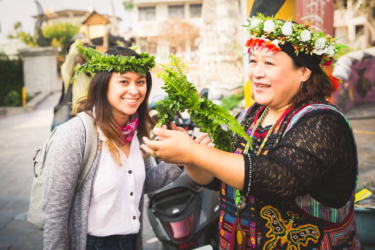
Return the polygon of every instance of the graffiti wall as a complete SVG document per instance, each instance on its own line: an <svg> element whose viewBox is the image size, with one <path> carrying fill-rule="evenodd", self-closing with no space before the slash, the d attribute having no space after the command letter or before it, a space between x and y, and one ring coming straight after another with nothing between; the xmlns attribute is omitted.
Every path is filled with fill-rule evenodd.
<svg viewBox="0 0 375 250"><path fill-rule="evenodd" d="M333 75L339 78L343 82L334 97L334 102L341 110L345 111L351 109L356 104L372 102L375 104L375 48L370 48L364 50L351 52L339 58L334 68Z"/></svg>

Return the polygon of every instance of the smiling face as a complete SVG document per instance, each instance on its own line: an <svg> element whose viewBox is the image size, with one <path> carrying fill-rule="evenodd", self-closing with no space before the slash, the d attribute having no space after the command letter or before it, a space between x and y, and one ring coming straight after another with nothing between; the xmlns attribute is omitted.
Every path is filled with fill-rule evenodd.
<svg viewBox="0 0 375 250"><path fill-rule="evenodd" d="M301 82L306 81L309 77L311 72L304 67L296 69L293 63L293 59L286 54L285 52L281 51L272 54L263 50L255 50L250 57L250 63L248 69L248 76L254 91L254 96L257 103L267 106L273 109L280 109L289 105L289 102L292 97L299 92L301 86Z"/></svg>
<svg viewBox="0 0 375 250"><path fill-rule="evenodd" d="M107 96L109 103L111 106L112 113L117 122L123 127L131 114L132 116L137 110L144 100L147 92L147 88L146 77L138 74L138 73L128 71L121 75L120 73L113 73L109 82Z"/></svg>

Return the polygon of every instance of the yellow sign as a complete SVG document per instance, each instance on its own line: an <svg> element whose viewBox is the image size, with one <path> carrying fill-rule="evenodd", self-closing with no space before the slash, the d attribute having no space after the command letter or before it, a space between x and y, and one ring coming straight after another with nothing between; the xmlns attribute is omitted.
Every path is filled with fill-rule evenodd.
<svg viewBox="0 0 375 250"><path fill-rule="evenodd" d="M357 202L365 199L372 195L372 192L365 188L366 189L363 189L357 193L355 195L355 202Z"/></svg>

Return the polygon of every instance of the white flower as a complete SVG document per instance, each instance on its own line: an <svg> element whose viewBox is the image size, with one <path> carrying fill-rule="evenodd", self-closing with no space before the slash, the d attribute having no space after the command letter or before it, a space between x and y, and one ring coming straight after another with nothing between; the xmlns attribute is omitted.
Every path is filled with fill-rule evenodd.
<svg viewBox="0 0 375 250"><path fill-rule="evenodd" d="M325 38L318 38L315 43L315 48L316 50L320 50L324 49L326 45L325 46L326 40Z"/></svg>
<svg viewBox="0 0 375 250"><path fill-rule="evenodd" d="M264 22L264 31L265 31L269 33L274 31L275 29L275 25L273 21L271 20L266 20L268 21Z"/></svg>
<svg viewBox="0 0 375 250"><path fill-rule="evenodd" d="M250 30L251 29L255 28L259 25L260 21L257 19L253 19L251 22Z"/></svg>
<svg viewBox="0 0 375 250"><path fill-rule="evenodd" d="M277 46L278 47L279 47L278 43L278 39L274 39L271 43Z"/></svg>
<svg viewBox="0 0 375 250"><path fill-rule="evenodd" d="M334 47L335 46L328 46L326 54L329 56L327 57L331 57L335 54Z"/></svg>
<svg viewBox="0 0 375 250"><path fill-rule="evenodd" d="M327 52L327 48L321 49L316 49L315 47L315 50L313 52L318 55L321 55Z"/></svg>
<svg viewBox="0 0 375 250"><path fill-rule="evenodd" d="M291 22L287 22L283 25L282 29L282 33L286 36L289 36L293 34L293 24Z"/></svg>
<svg viewBox="0 0 375 250"><path fill-rule="evenodd" d="M311 35L310 31L306 30L304 30L303 32L302 30L300 37L301 35L301 41L304 42L309 41L311 39Z"/></svg>

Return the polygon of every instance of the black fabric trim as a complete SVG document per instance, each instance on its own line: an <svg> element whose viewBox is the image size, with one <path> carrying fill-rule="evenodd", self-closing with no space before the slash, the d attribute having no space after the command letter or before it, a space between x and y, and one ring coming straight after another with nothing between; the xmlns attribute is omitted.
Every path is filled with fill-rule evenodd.
<svg viewBox="0 0 375 250"><path fill-rule="evenodd" d="M241 193L242 195L246 195L246 193L247 193L250 180L249 179L250 167L250 163L249 156L247 154L243 154L244 160L244 178L243 191Z"/></svg>
<svg viewBox="0 0 375 250"><path fill-rule="evenodd" d="M215 191L219 191L221 189L221 185L222 181L215 177L214 178L210 183L206 185L202 185L193 181L196 185L209 189Z"/></svg>

